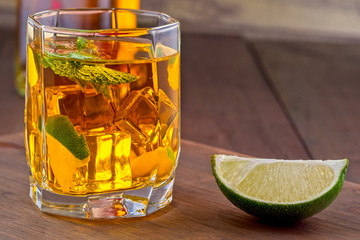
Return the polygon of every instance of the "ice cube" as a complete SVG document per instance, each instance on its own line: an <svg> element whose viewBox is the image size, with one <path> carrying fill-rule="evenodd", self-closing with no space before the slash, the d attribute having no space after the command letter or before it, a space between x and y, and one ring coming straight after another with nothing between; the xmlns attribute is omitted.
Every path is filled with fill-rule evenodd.
<svg viewBox="0 0 360 240"><path fill-rule="evenodd" d="M139 77L136 81L130 83L130 88L132 91L135 90L140 90L146 87L151 87L149 88L157 89L157 82L156 78L154 81L153 65L155 64L149 63L142 63L140 64L129 64L130 72L130 73Z"/></svg>
<svg viewBox="0 0 360 240"><path fill-rule="evenodd" d="M160 134L161 132L161 146L164 147L171 147L175 152L178 148L179 140L179 135L180 134L179 129L179 115L177 115L173 122L169 125L162 124Z"/></svg>
<svg viewBox="0 0 360 240"><path fill-rule="evenodd" d="M129 83L125 83L127 84L113 85L109 86L109 90L112 97L111 101L112 107L113 105L115 112L120 111L122 105L126 99L129 95L130 91L130 85Z"/></svg>
<svg viewBox="0 0 360 240"><path fill-rule="evenodd" d="M132 179L130 163L131 149L131 138L130 134L122 133L120 134L115 134L114 137L113 159L114 171L114 180L115 188L126 188L130 187L132 183Z"/></svg>
<svg viewBox="0 0 360 240"><path fill-rule="evenodd" d="M82 128L87 131L91 131L95 129L102 128L100 129L107 128L111 128L114 118L115 114L110 102L109 98L105 97L102 93L98 93L91 85L92 84L87 84L84 90L83 111L83 115Z"/></svg>
<svg viewBox="0 0 360 240"><path fill-rule="evenodd" d="M110 134L103 132L104 133L90 134L85 135L88 146L91 153L88 168L88 181L94 190L104 188L127 188L131 186L131 172L129 160L131 149L131 136L122 132L114 132Z"/></svg>
<svg viewBox="0 0 360 240"><path fill-rule="evenodd" d="M132 134L132 138L140 141L144 141L151 140L156 133L159 123L159 114L157 106L158 98L153 89L149 87L147 87L139 91L132 91L124 102L119 112L117 112L115 123L116 126L121 129L131 133Z"/></svg>
<svg viewBox="0 0 360 240"><path fill-rule="evenodd" d="M178 113L178 109L175 104L171 101L162 89L160 89L159 92L159 104L160 122L161 124L165 124L169 126L173 121L177 115Z"/></svg>
<svg viewBox="0 0 360 240"><path fill-rule="evenodd" d="M99 181L104 180L108 180L112 177L112 173L111 166L112 165L111 161L113 138L112 134L95 134L93 135L86 135L86 139L91 155L88 168L89 168L88 172L88 176L89 180Z"/></svg>
<svg viewBox="0 0 360 240"><path fill-rule="evenodd" d="M161 88L159 91L159 108L161 128L160 132L161 138L161 146L165 147L168 146L174 149L178 149L177 148L179 133L179 115L178 108L168 97Z"/></svg>
<svg viewBox="0 0 360 240"><path fill-rule="evenodd" d="M63 115L67 115L74 126L80 125L82 121L83 111L83 99L84 95L79 85L66 85L63 86L46 87L45 92L46 92L46 96L47 116L59 115L59 114Z"/></svg>
<svg viewBox="0 0 360 240"><path fill-rule="evenodd" d="M131 136L132 141L135 143L142 143L147 141L147 136L142 133L140 129L129 121L123 119L119 119L114 121L117 128L124 132L129 133Z"/></svg>

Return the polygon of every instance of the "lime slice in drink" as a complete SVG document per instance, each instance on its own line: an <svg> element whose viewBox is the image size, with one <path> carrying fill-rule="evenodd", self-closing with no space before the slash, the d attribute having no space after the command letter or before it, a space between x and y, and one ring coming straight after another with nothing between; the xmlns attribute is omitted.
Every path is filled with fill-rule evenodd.
<svg viewBox="0 0 360 240"><path fill-rule="evenodd" d="M27 49L28 58L27 67L28 70L27 71L28 79L30 87L31 87L35 86L39 79L39 78L36 65L36 61L35 56L32 49L28 46Z"/></svg>
<svg viewBox="0 0 360 240"><path fill-rule="evenodd" d="M146 177L150 176L153 171L157 169L157 177L162 178L171 174L175 161L174 154L173 150L169 147L160 147L153 151L147 152L131 160L130 163L132 171L132 177L135 178L142 177Z"/></svg>
<svg viewBox="0 0 360 240"><path fill-rule="evenodd" d="M64 192L69 192L70 188L74 187L73 180L73 176L78 168L86 165L90 159L90 152L85 139L83 135L78 135L74 127L67 116L60 115L56 115L47 118L45 127L46 131L46 135L47 151L51 168L56 180Z"/></svg>
<svg viewBox="0 0 360 240"><path fill-rule="evenodd" d="M269 159L247 158L235 156L223 155L214 155L211 160L213 173L220 189L227 198L237 207L254 216L272 221L291 222L299 220L313 215L321 211L331 204L334 199L336 198L342 187L348 163L348 159L323 161L321 160L283 160Z"/></svg>

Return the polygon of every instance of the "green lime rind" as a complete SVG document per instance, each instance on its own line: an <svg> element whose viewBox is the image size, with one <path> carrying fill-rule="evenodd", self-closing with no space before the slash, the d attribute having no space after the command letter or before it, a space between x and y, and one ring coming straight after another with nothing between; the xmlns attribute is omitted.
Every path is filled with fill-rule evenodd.
<svg viewBox="0 0 360 240"><path fill-rule="evenodd" d="M237 207L251 215L268 221L281 222L295 222L314 215L320 212L329 206L337 197L343 185L348 165L348 158L346 165L341 172L336 184L328 191L322 195L311 201L291 204L277 204L264 202L247 198L235 192L228 186L223 183L215 170L216 166L216 155L213 155L211 161L212 169L217 185L226 198Z"/></svg>
<svg viewBox="0 0 360 240"><path fill-rule="evenodd" d="M45 127L46 132L53 137L58 141L67 149L78 159L83 160L90 156L90 152L86 140L83 134L79 136L76 131L74 127L67 116L61 115L56 115L47 118L46 122Z"/></svg>
<svg viewBox="0 0 360 240"><path fill-rule="evenodd" d="M138 79L138 76L128 73L123 72L108 68L103 64L85 64L79 60L94 60L93 56L79 53L71 53L63 55L52 53L46 51L46 53L43 57L44 61L44 68L50 67L54 72L56 74L60 76L66 77L72 80L77 79L95 84L112 85L116 85L133 82Z"/></svg>
<svg viewBox="0 0 360 240"><path fill-rule="evenodd" d="M172 148L168 147L166 147L167 153L169 158L174 162L175 158L174 160L174 152Z"/></svg>

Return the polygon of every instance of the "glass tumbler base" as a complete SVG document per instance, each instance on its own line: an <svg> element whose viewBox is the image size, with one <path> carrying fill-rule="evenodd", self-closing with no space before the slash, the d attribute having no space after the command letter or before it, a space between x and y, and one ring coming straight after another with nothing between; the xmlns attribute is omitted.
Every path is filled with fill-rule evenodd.
<svg viewBox="0 0 360 240"><path fill-rule="evenodd" d="M121 191L108 193L83 196L73 196L57 194L40 188L37 183L30 183L30 196L40 210L47 213L77 218L96 219L108 219L122 217L139 217L148 215L168 205L172 199L172 192L174 181L173 177L168 183L160 187L156 188L149 186L141 189Z"/></svg>

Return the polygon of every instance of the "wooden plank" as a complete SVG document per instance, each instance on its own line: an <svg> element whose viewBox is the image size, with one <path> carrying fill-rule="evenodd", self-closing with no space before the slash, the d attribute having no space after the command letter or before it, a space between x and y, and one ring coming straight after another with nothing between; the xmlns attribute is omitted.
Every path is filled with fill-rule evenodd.
<svg viewBox="0 0 360 240"><path fill-rule="evenodd" d="M239 152L261 157L286 158L308 158L306 153L279 105L260 74L245 46L244 42L238 37L184 34L182 40L182 133L185 138Z"/></svg>
<svg viewBox="0 0 360 240"><path fill-rule="evenodd" d="M212 174L209 160L211 155L215 153L231 153L225 150L185 140L182 141L182 151L177 173L174 191L174 201L167 207L147 217L126 219L89 221L55 216L42 213L37 209L28 196L28 174L24 150L22 134L4 136L0 138L0 199L0 238L4 240L11 239L44 239L113 239L117 238L126 239L272 239L276 240L287 239L325 239L329 240L350 239L358 239L359 235L360 213L360 186L346 181L340 194L333 204L321 213L290 226L274 226L266 224L234 207L221 193L216 184Z"/></svg>
<svg viewBox="0 0 360 240"><path fill-rule="evenodd" d="M326 159L333 159L346 157L350 159L350 166L348 170L347 179L355 182L360 183L360 110L359 106L360 102L360 66L360 45L340 45L280 42L256 42L256 48L260 55L263 63L277 92L284 103L311 153L313 158Z"/></svg>
<svg viewBox="0 0 360 240"><path fill-rule="evenodd" d="M15 54L15 33L12 31L0 30L0 69L1 77L0 100L0 111L1 115L0 120L0 135L22 131L24 124L24 98L17 95L14 85L15 79L14 58Z"/></svg>

